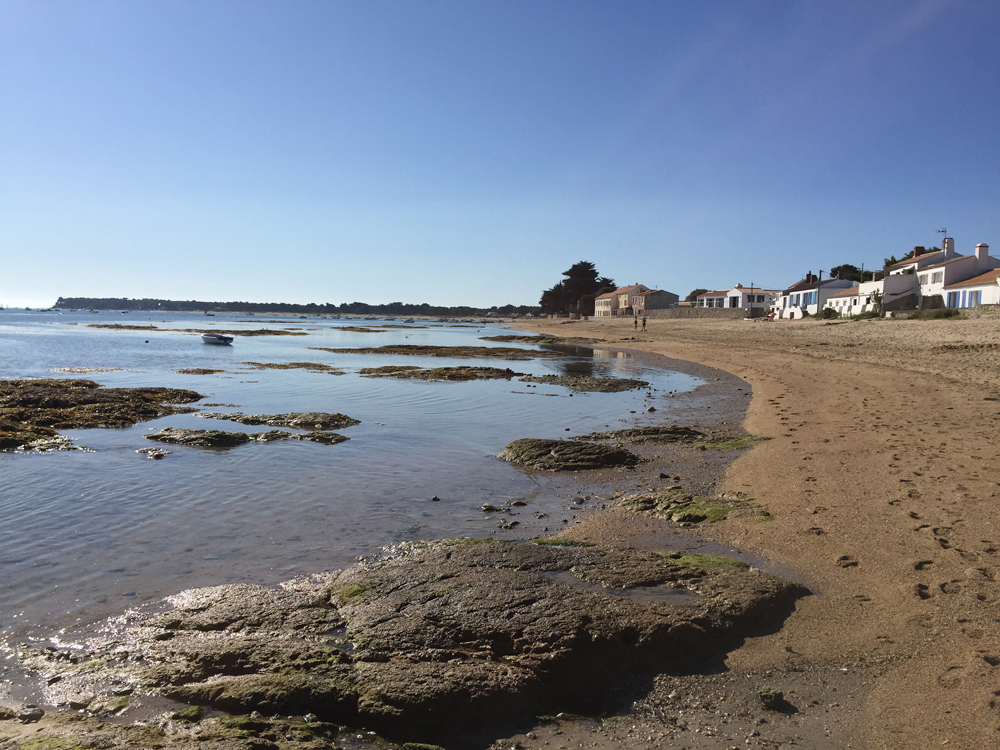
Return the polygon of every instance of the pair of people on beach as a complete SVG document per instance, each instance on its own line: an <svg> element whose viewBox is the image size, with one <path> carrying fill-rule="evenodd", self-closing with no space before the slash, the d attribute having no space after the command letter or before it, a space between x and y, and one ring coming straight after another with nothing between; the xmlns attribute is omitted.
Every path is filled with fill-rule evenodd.
<svg viewBox="0 0 1000 750"><path fill-rule="evenodd" d="M642 321L642 331L646 331L647 318L643 316ZM638 330L639 320L638 315L634 319L634 328Z"/></svg>

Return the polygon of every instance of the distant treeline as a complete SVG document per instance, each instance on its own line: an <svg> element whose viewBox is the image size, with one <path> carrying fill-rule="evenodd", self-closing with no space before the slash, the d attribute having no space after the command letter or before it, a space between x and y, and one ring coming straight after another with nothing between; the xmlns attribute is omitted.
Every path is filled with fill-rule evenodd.
<svg viewBox="0 0 1000 750"><path fill-rule="evenodd" d="M242 313L291 313L312 315L331 314L459 317L482 316L507 317L541 312L539 306L509 305L480 308L465 306L449 307L397 302L375 305L359 302L335 304L300 304L278 303L184 301L153 299L101 298L66 298L60 297L53 307L61 309L86 309L185 312L200 312L204 311Z"/></svg>

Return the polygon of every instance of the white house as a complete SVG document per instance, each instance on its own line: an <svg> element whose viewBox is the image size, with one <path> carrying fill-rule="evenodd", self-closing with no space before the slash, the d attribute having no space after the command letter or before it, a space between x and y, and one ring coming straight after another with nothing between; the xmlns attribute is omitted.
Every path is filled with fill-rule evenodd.
<svg viewBox="0 0 1000 750"><path fill-rule="evenodd" d="M988 271L984 274L964 281L945 286L945 305L949 308L966 308L975 307L982 304L1000 304L1000 268Z"/></svg>
<svg viewBox="0 0 1000 750"><path fill-rule="evenodd" d="M696 306L701 307L751 308L766 309L770 308L778 291L752 286L748 288L738 284L731 289L707 292L696 297Z"/></svg>
<svg viewBox="0 0 1000 750"><path fill-rule="evenodd" d="M794 319L801 318L805 314L814 315L824 308L831 295L852 288L856 282L840 279L831 279L820 281L817 276L809 272L803 279L777 295L771 309L779 318Z"/></svg>
<svg viewBox="0 0 1000 750"><path fill-rule="evenodd" d="M830 297L826 305L842 315L853 315L876 310L876 292L881 294L883 311L953 307L971 307L980 304L999 304L995 271L1000 268L1000 259L990 257L988 244L976 244L974 255L961 255L954 252L954 239L945 237L942 250L927 254L922 247L915 247L913 257L887 267L887 274L876 273L874 280L860 284L853 294L846 290Z"/></svg>

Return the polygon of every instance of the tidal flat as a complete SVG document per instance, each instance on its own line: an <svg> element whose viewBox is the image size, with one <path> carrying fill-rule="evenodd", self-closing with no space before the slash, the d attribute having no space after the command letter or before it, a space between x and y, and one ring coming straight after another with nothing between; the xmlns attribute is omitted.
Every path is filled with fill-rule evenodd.
<svg viewBox="0 0 1000 750"><path fill-rule="evenodd" d="M88 576L58 564L70 546L37 550L17 563L18 544L37 539L42 530L24 514L6 567L25 620L2 613L12 648L23 642L20 671L0 703L37 703L45 712L36 726L60 741L101 739L109 746L185 743L174 727L193 727L203 740L262 737L274 732L276 718L249 718L248 701L300 711L279 695L328 695L323 714L311 709L284 729L292 735L328 738L355 721L378 727L394 742L427 742L462 734L463 743L488 726L494 740L513 726L531 726L535 706L557 711L597 711L581 694L544 692L551 676L528 666L536 649L488 626L470 641L464 619L476 613L437 573L396 603L370 576L418 575L465 568L508 608L507 592L486 580L499 559L531 576L552 607L536 626L554 637L555 668L584 677L598 660L627 664L630 657L672 660L685 617L705 618L707 610L667 609L677 626L635 638L635 626L651 607L621 593L639 588L701 588L701 606L733 606L747 593L745 616L719 608L719 628L703 642L715 649L782 617L801 589L747 569L762 562L699 538L698 531L657 515L621 509L648 524L646 549L579 538L586 522L616 511L623 497L681 485L693 497L711 497L723 469L739 450L700 451L688 441L629 445L634 465L553 473L518 468L494 457L509 443L522 438L545 440L683 420L701 435L740 417L747 401L732 379L712 380L708 371L663 361L647 362L619 353L586 356L575 351L523 362L528 374L634 379L648 382L646 390L591 394L544 382L536 387L553 399L520 399L502 379L478 380L443 389L417 379L366 379L346 356L330 362L347 377L317 380L302 369L267 369L213 382L204 402L240 405L241 412L181 413L147 426L70 433L97 450L68 464L48 464L45 482L24 460L6 464L47 508L46 533L61 533L58 507L74 502L74 529L87 531L86 544L76 547L76 566L97 560L101 576ZM68 358L65 340L17 374L58 366L119 365L123 371L106 373L116 386L144 380L179 382L183 366L231 370L239 361L300 363L301 345L263 337L247 343L250 352L196 346L177 334L140 331L127 345L92 346ZM94 672L101 647L86 632L135 608L139 617L159 617L180 602L275 601L292 591L287 610L268 608L281 620L260 620L248 610L230 622L210 603L204 624L177 622L152 643L168 664L180 659L188 677L166 679L179 691L140 688L117 673ZM153 462L135 454L145 434L239 421L266 443L275 418L320 411L360 420L336 450L287 439L261 446L242 444L220 452L177 444ZM432 633L401 650L362 635L383 609L419 606L456 627L453 644ZM235 630L246 630L255 676L211 684L194 652L182 656L185 638L220 648ZM57 671L59 657L33 647L69 625L59 639L78 643L95 656L71 676ZM638 688L628 671L601 681L593 692L604 711L625 704ZM594 651L572 645L551 628L559 621L576 633L570 602L578 600L592 621ZM426 336L432 348L467 346L474 333L441 326L421 331L395 330L384 336ZM87 496L59 494L59 477L69 471L81 476L98 471L116 480ZM448 698L448 670L481 692L484 710L471 715ZM661 579L623 579L633 557L640 568L675 572ZM148 740L97 719L147 722ZM293 656L268 650L286 640L285 626L302 646ZM402 714L397 691L405 684L439 686L408 696ZM84 703L87 724L64 723L67 708ZM20 583L29 559L56 563ZM496 668L520 654L527 660L509 677ZM580 585L545 574L576 569ZM428 724L427 714L456 716L447 726ZM716 574L720 558L694 555L721 555L738 561ZM88 335L121 339L128 332L96 330ZM335 632L310 630L314 613ZM103 534L115 536L110 548L91 544ZM330 672L325 687L305 676ZM37 494L54 475L50 497ZM435 425L435 441L423 440L428 425ZM532 548L545 551L536 570ZM306 669L298 677L285 657Z"/></svg>

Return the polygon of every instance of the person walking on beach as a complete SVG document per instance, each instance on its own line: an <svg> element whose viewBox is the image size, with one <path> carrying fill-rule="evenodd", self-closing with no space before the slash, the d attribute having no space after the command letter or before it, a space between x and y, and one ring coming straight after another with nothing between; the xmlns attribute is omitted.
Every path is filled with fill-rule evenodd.
<svg viewBox="0 0 1000 750"><path fill-rule="evenodd" d="M638 327L638 316L635 316L634 319L634 327L637 331Z"/></svg>
<svg viewBox="0 0 1000 750"><path fill-rule="evenodd" d="M642 320L642 331L646 331L647 318L644 316Z"/></svg>

